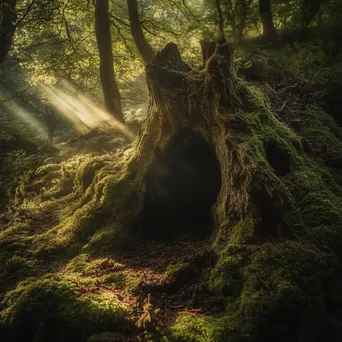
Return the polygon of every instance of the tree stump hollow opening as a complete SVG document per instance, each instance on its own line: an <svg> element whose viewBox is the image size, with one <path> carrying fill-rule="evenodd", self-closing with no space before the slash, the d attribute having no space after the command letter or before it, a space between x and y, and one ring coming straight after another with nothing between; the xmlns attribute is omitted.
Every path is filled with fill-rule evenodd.
<svg viewBox="0 0 342 342"><path fill-rule="evenodd" d="M184 130L174 136L162 152L157 151L157 157L147 178L144 206L138 220L140 227L141 236L145 239L160 240L169 239L204 240L210 237L212 233L212 207L216 202L221 186L221 175L219 163L211 147L199 134L189 130Z"/></svg>

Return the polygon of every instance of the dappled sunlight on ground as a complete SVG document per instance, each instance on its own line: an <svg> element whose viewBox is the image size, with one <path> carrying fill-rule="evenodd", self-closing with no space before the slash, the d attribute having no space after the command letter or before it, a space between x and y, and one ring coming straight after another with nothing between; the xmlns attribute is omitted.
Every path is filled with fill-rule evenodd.
<svg viewBox="0 0 342 342"><path fill-rule="evenodd" d="M133 242L125 248L115 230L115 225L104 229L105 234L110 233L111 237L101 235L103 230L95 231L94 222L84 220L82 211L96 196L96 186L105 178L120 173L132 151L131 146L118 137L102 134L85 140L81 137L67 143L58 144L50 157L32 172L17 194L15 207L18 214L11 217L0 232L0 258L5 257L7 261L2 270L6 276L6 282L0 281L0 290L7 295L4 302L7 308L3 313L4 320L23 310L39 314L50 309L50 301L56 301L53 314L63 321L70 321L69 315L77 311L77 319L103 326L103 321L117 322L128 326L124 336L133 341L144 340L157 325L166 327L173 323L182 311L199 315L210 313L214 315L221 313L223 309L212 303L198 280L204 270L210 266L212 259L209 241L182 241L167 243L152 241ZM23 306L11 305L10 298L22 298ZM36 292L39 309L32 305L30 299ZM99 147L92 152L87 146L95 146L101 136ZM82 327L76 327L76 334L83 335ZM29 329L40 331L34 324ZM111 329L115 329L115 325L109 325ZM63 309L66 304L69 310Z"/></svg>

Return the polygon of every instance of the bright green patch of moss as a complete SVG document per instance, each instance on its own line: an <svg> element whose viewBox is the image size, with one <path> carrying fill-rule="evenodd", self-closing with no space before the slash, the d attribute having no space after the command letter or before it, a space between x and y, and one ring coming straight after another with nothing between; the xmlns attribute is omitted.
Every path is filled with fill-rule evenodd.
<svg viewBox="0 0 342 342"><path fill-rule="evenodd" d="M185 271L185 272L189 270L189 269L192 265L189 263L183 262L179 262L181 263L170 264L167 266L166 271L167 273L176 275L177 274Z"/></svg>
<svg viewBox="0 0 342 342"><path fill-rule="evenodd" d="M218 262L213 269L210 274L209 283L209 289L219 296L236 296L239 292L243 284L241 270L242 266L242 262L241 257L237 256L229 256L225 257L221 255L221 257Z"/></svg>
<svg viewBox="0 0 342 342"><path fill-rule="evenodd" d="M245 219L247 220L242 220L238 223L233 226L230 233L229 238L229 243L234 244L241 244L250 243L254 241L255 239L254 222L250 219Z"/></svg>
<svg viewBox="0 0 342 342"><path fill-rule="evenodd" d="M88 342L122 342L125 338L126 337L122 334L116 333L112 333L104 332L106 333L102 333L91 336L87 341Z"/></svg>
<svg viewBox="0 0 342 342"><path fill-rule="evenodd" d="M171 333L168 337L170 341L202 342L219 342L223 341L238 342L245 342L252 341L251 335L239 335L239 322L233 317L229 317L217 318L209 316L195 316L189 313L184 313L179 315L175 323L171 328Z"/></svg>
<svg viewBox="0 0 342 342"><path fill-rule="evenodd" d="M15 290L8 292L1 304L2 310L0 317L0 323L6 337L13 341L21 341L38 334L44 339L56 338L56 341L75 341L88 336L98 331L119 331L127 325L125 308L113 293L107 292L87 292L87 287L78 286L77 279L57 276L48 276L42 279L29 279L18 284Z"/></svg>
<svg viewBox="0 0 342 342"><path fill-rule="evenodd" d="M342 234L340 229L342 222L342 198L338 194L341 190L338 184L334 181L332 177L328 177L327 173L322 168L312 165L311 169L294 172L291 176L291 189L297 201L297 205L300 210L302 224L307 228L306 234L312 237L318 245L325 245L335 249L338 254L342 244Z"/></svg>
<svg viewBox="0 0 342 342"><path fill-rule="evenodd" d="M97 171L104 166L104 162L101 159L94 157L86 161L81 165L77 171L75 182L76 187L82 187L82 191L85 192L86 190L91 184Z"/></svg>
<svg viewBox="0 0 342 342"><path fill-rule="evenodd" d="M96 231L94 235L92 236L90 240L84 248L85 250L90 251L94 253L98 253L102 254L107 253L118 251L129 248L131 246L131 242L128 236L114 226L110 227L106 227Z"/></svg>

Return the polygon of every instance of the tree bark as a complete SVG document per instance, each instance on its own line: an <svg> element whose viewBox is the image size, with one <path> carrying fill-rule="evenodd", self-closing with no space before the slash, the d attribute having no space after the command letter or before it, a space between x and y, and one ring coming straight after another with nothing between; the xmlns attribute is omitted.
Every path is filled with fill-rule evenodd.
<svg viewBox="0 0 342 342"><path fill-rule="evenodd" d="M144 35L139 17L137 0L127 0L131 32L135 43L138 50L142 58L145 65L148 65L153 59L155 54L151 46L148 42Z"/></svg>
<svg viewBox="0 0 342 342"><path fill-rule="evenodd" d="M112 45L110 27L109 9L108 0L97 0L95 7L95 29L100 61L100 78L103 91L105 106L108 112L112 114L112 116L121 122L124 122L120 93L115 79L115 75L113 61Z"/></svg>
<svg viewBox="0 0 342 342"><path fill-rule="evenodd" d="M259 0L259 8L261 20L263 28L263 36L265 40L270 41L274 41L276 38L276 32L274 27L272 11L271 7L270 0Z"/></svg>
<svg viewBox="0 0 342 342"><path fill-rule="evenodd" d="M224 39L224 21L221 6L221 4L220 0L215 0L216 7L218 15L219 21L219 27L220 39Z"/></svg>
<svg viewBox="0 0 342 342"><path fill-rule="evenodd" d="M309 0L311 1L306 0L302 0L301 6L302 20L302 31L306 31L317 13L319 9L322 2L322 0Z"/></svg>
<svg viewBox="0 0 342 342"><path fill-rule="evenodd" d="M2 13L1 14L2 18L0 28L0 63L4 61L8 54L16 28L15 24L16 16L16 0L7 0L2 3L1 8Z"/></svg>
<svg viewBox="0 0 342 342"><path fill-rule="evenodd" d="M137 171L136 177L137 191L136 213L143 212L141 217L146 217L147 204L144 195L150 198L147 202L163 203L165 197L159 198L159 194L172 193L172 181L165 180L165 187L171 186L171 191L160 190L158 185L163 184L164 175L172 175L172 168L169 164L172 159L168 151L171 146L177 145L177 136L188 135L190 140L194 134L200 136L212 149L219 165L222 184L212 211L213 233L212 237L218 241L229 241L235 225L242 222L247 225L254 221L255 234L262 236L270 227L278 227L272 234L288 234L287 214L291 209L291 197L278 178L268 172L262 162L257 160L259 153L252 141L248 142L248 135L253 134L248 125L248 116L254 116L255 100L244 83L239 81L235 75L233 65L233 50L227 42L219 41L214 55L206 54L206 72L200 71L196 74L182 60L176 44L168 44L165 49L158 53L150 66L146 69L151 101L145 128L141 133L136 152L136 157L130 166ZM269 120L267 111L262 111L265 117L262 121ZM194 155L202 155L201 146L198 151L194 151ZM250 113L242 116L240 109ZM183 142L179 142L178 148L182 150ZM173 206L171 201L165 208ZM246 153L246 143L250 152ZM169 215L171 220L176 215ZM152 227L152 222L146 225ZM180 163L175 161L176 166Z"/></svg>

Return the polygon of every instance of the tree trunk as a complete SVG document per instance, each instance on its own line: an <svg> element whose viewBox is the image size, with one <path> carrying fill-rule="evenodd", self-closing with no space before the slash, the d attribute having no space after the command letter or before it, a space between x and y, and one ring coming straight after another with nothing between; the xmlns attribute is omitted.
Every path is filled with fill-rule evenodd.
<svg viewBox="0 0 342 342"><path fill-rule="evenodd" d="M322 2L322 0L309 0L311 1L306 0L302 0L301 6L302 22L302 31L307 31L308 28L318 11Z"/></svg>
<svg viewBox="0 0 342 342"><path fill-rule="evenodd" d="M240 8L238 22L238 37L237 37L239 42L242 42L245 28L246 28L247 19L249 12L251 4L251 1L247 2L247 0L241 0L241 3L239 4Z"/></svg>
<svg viewBox="0 0 342 342"><path fill-rule="evenodd" d="M1 13L0 36L0 63L4 61L8 54L12 41L13 36L16 28L15 24L16 16L16 0L7 0L2 3L1 8L2 13Z"/></svg>
<svg viewBox="0 0 342 342"><path fill-rule="evenodd" d="M97 0L95 8L95 29L100 61L100 76L104 97L105 106L108 112L112 114L114 118L124 123L123 113L121 105L121 97L115 78L113 60L112 45L110 27L108 0Z"/></svg>
<svg viewBox="0 0 342 342"><path fill-rule="evenodd" d="M219 20L219 27L220 39L224 39L224 21L221 7L221 3L220 0L215 0L216 7Z"/></svg>
<svg viewBox="0 0 342 342"><path fill-rule="evenodd" d="M198 203L199 210L188 207L189 212L206 212L209 219L212 205L213 236L218 241L228 241L239 223L247 225L253 222L254 233L260 236L264 234L289 234L289 223L286 215L291 209L291 196L275 173L268 170L266 159L258 160L258 156L266 154L264 147L254 145L251 130L247 123L247 116L261 115L272 126L274 120L267 111L261 110L247 87L236 78L233 69L233 53L230 45L225 42L217 46L214 56L203 54L208 59L206 73L199 73L198 78L182 60L176 45L170 44L156 56L154 62L147 69L147 76L151 97L151 111L147 119L148 125L142 134L138 147L136 163L140 185L148 203L155 203L149 207L145 204L142 216L142 227L156 228L159 224L151 218L150 209L176 207L177 189L182 193L182 188L192 188L191 182L201 179L205 190L211 182L219 184L217 192L212 198L209 207ZM166 226L175 220L176 214L165 213L163 220ZM197 202L192 200L191 190L187 196L184 192L180 198L186 203ZM291 149L295 148L296 138L287 132ZM183 176L187 181L183 184L176 184L178 180L171 178L173 173L175 178ZM207 162L199 160L185 160L200 158L201 154L208 155ZM195 183L193 189L200 188L202 185ZM189 144L189 150L183 151L185 144ZM187 173L193 171L193 178ZM152 220L147 223L143 220ZM247 113L242 114L241 109Z"/></svg>
<svg viewBox="0 0 342 342"><path fill-rule="evenodd" d="M137 0L127 0L129 16L131 32L135 43L138 50L142 58L145 65L148 65L153 60L154 56L154 52L151 46L146 39L143 32L140 21L139 17L138 10Z"/></svg>
<svg viewBox="0 0 342 342"><path fill-rule="evenodd" d="M263 28L263 36L265 40L270 41L274 41L276 38L276 32L274 26L272 12L271 7L270 0L259 0L259 8L261 20Z"/></svg>

